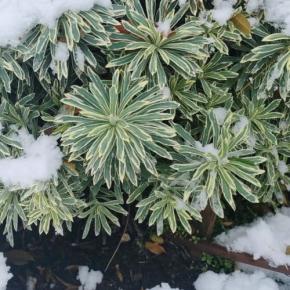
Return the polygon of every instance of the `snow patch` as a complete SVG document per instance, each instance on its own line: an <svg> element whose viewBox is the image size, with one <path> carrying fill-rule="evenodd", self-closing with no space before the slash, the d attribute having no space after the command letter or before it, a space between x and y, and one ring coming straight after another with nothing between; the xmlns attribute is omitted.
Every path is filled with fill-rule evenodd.
<svg viewBox="0 0 290 290"><path fill-rule="evenodd" d="M85 65L85 56L83 52L80 48L81 47L77 47L76 50L76 56L75 54L76 60L76 64L81 71L84 71Z"/></svg>
<svg viewBox="0 0 290 290"><path fill-rule="evenodd" d="M220 156L218 155L219 151L217 148L215 148L213 143L207 144L203 146L198 140L197 142L195 142L197 149L201 151L202 152L211 154L217 157Z"/></svg>
<svg viewBox="0 0 290 290"><path fill-rule="evenodd" d="M280 28L282 31L288 35L290 35L290 1L288 0L249 0L246 7L248 12L251 13L256 12L260 10L264 10L265 17L265 21L273 24L276 28Z"/></svg>
<svg viewBox="0 0 290 290"><path fill-rule="evenodd" d="M70 54L69 53L68 47L66 43L64 42L59 42L56 44L55 53L53 57L54 60L57 61L63 62L67 62L68 59Z"/></svg>
<svg viewBox="0 0 290 290"><path fill-rule="evenodd" d="M257 140L254 134L250 134L247 140L247 143L250 149L252 149L256 146Z"/></svg>
<svg viewBox="0 0 290 290"><path fill-rule="evenodd" d="M285 131L287 130L289 125L288 124L286 121L282 120L279 122L279 129L282 131L286 130Z"/></svg>
<svg viewBox="0 0 290 290"><path fill-rule="evenodd" d="M216 237L216 242L221 245L225 246L229 250L236 252L245 252L253 255L254 259L258 259L262 257L268 261L274 267L282 265L290 265L290 256L286 254L286 250L290 243L290 208L283 208L275 214L270 214L262 218L259 218L249 225L236 227Z"/></svg>
<svg viewBox="0 0 290 290"><path fill-rule="evenodd" d="M220 124L220 126L224 124L225 119L227 115L228 110L226 108L222 107L219 107L214 109L213 108L213 112L217 120L218 124L219 126Z"/></svg>
<svg viewBox="0 0 290 290"><path fill-rule="evenodd" d="M91 9L96 4L108 8L112 6L111 0L49 0L51 1L45 0L0 0L0 46L5 46L10 45L15 46L19 44L27 32L38 24L42 24L51 28L55 26L57 19L65 12L70 10L73 11L82 11Z"/></svg>
<svg viewBox="0 0 290 290"><path fill-rule="evenodd" d="M249 17L248 20L251 26L252 27L256 27L259 23L259 19L255 17Z"/></svg>
<svg viewBox="0 0 290 290"><path fill-rule="evenodd" d="M249 121L246 116L241 116L238 122L236 122L232 128L232 133L236 135L248 125Z"/></svg>
<svg viewBox="0 0 290 290"><path fill-rule="evenodd" d="M42 135L36 139L25 130L21 129L15 137L21 144L23 148L23 155L17 158L6 158L0 159L0 180L6 187L14 186L18 186L22 188L27 188L32 186L38 182L45 182L56 176L58 170L62 164L62 153L57 145L57 137Z"/></svg>
<svg viewBox="0 0 290 290"><path fill-rule="evenodd" d="M241 272L237 271L228 275L223 273L218 274L211 271L207 271L199 276L197 280L195 281L194 285L197 290L279 290L279 286L275 281L270 278L266 277L266 275L262 272L256 272L252 274L248 274Z"/></svg>
<svg viewBox="0 0 290 290"><path fill-rule="evenodd" d="M280 160L278 163L278 170L280 173L280 174L284 176L288 171L288 167L286 163L284 162L286 161Z"/></svg>
<svg viewBox="0 0 290 290"><path fill-rule="evenodd" d="M159 31L163 36L167 37L171 31L170 27L171 23L171 20L167 19L166 20L157 22L157 31Z"/></svg>
<svg viewBox="0 0 290 290"><path fill-rule="evenodd" d="M34 290L36 289L37 279L35 277L29 276L28 277L26 283L26 290Z"/></svg>
<svg viewBox="0 0 290 290"><path fill-rule="evenodd" d="M214 0L213 5L214 5L214 9L212 11L212 15L213 19L219 23L221 25L225 25L227 22L232 16L234 12L234 10L233 6L236 2L236 0Z"/></svg>
<svg viewBox="0 0 290 290"><path fill-rule="evenodd" d="M161 88L161 94L164 99L171 99L171 92L169 87L165 86Z"/></svg>
<svg viewBox="0 0 290 290"><path fill-rule="evenodd" d="M13 276L10 272L9 274L10 268L10 267L6 265L6 259L3 254L4 253L0 253L0 290L6 290L6 287L8 282L12 277Z"/></svg>
<svg viewBox="0 0 290 290"><path fill-rule="evenodd" d="M248 0L247 4L246 5L246 11L250 14L259 10L263 8L264 4L264 0Z"/></svg>
<svg viewBox="0 0 290 290"><path fill-rule="evenodd" d="M178 3L180 7L184 6L186 4L187 0L178 0Z"/></svg>
<svg viewBox="0 0 290 290"><path fill-rule="evenodd" d="M101 284L103 279L103 275L102 272L98 271L91 270L90 271L88 266L80 266L77 278L80 281L81 285L79 288L79 290L96 290L98 284Z"/></svg>
<svg viewBox="0 0 290 290"><path fill-rule="evenodd" d="M182 289L176 288L171 288L169 284L167 283L161 283L161 284L154 287L150 289L146 289L149 290L180 290Z"/></svg>

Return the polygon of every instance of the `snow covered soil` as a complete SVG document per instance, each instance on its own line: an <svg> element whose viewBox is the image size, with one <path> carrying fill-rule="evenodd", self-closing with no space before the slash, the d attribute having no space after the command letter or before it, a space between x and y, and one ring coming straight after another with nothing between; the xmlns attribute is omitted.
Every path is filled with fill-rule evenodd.
<svg viewBox="0 0 290 290"><path fill-rule="evenodd" d="M195 290L283 290L288 288L281 287L272 279L268 277L262 272L257 271L251 274L244 273L239 271L235 271L234 273L228 274L221 273L219 274L211 271L207 271L207 272L200 274L196 281L193 284ZM165 283L161 283L161 284L146 290L183 290L178 288L171 288L169 284Z"/></svg>
<svg viewBox="0 0 290 290"><path fill-rule="evenodd" d="M221 245L226 246L230 250L236 252L245 252L253 255L254 259L265 258L271 266L290 265L290 255L287 255L286 251L288 246L290 246L290 208L283 208L275 214L270 214L262 218L259 218L250 224L248 225L236 227L216 237L216 242Z"/></svg>
<svg viewBox="0 0 290 290"><path fill-rule="evenodd" d="M256 272L252 274L248 274L241 272L237 271L228 275L223 273L219 274L215 273L211 271L209 271L200 275L194 284L196 290L279 290L279 285L275 281L270 278L266 277L266 275L262 272Z"/></svg>

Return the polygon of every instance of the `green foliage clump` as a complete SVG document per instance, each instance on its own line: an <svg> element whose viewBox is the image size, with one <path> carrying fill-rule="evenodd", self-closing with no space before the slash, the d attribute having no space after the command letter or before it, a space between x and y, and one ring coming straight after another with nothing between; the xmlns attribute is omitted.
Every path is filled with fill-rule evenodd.
<svg viewBox="0 0 290 290"><path fill-rule="evenodd" d="M44 133L58 136L63 156L63 164L56 177L46 182L39 182L28 188L7 187L0 181L0 221L9 240L13 244L13 232L21 226L28 229L36 225L41 233L47 233L52 229L61 234L78 218L85 219L84 238L92 228L97 236L102 230L111 235L113 225L119 226L120 215L126 215L129 206L137 221L156 226L158 235L162 233L165 222L174 233L179 225L191 233L191 219L201 220L201 211L209 204L218 217L223 217L225 207L229 206L234 210L239 207L234 198L239 195L251 203L268 202L275 205L287 202L287 192L290 188L288 169L290 153L290 119L289 115L290 83L290 37L264 20L263 12L259 16L259 22L248 34L230 18L224 26L213 20L210 1L188 1L180 6L177 0L116 1L110 9L98 6L88 11L64 13L54 28L38 25L31 30L21 44L16 47L0 48L0 120L1 124L0 143L0 158L18 158L22 153L21 146L12 135L23 127L36 137ZM238 1L233 15L242 15L246 25L249 17L244 1ZM67 59L59 60L55 54L60 45L67 53Z"/></svg>

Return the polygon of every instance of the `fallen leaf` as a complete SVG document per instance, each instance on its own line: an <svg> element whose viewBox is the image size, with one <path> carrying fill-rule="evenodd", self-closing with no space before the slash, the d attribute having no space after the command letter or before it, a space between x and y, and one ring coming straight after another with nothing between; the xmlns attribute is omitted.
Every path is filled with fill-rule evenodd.
<svg viewBox="0 0 290 290"><path fill-rule="evenodd" d="M9 263L19 266L25 265L34 260L33 256L28 252L27 251L14 249L15 250L12 250L5 252L5 256L7 257L8 264Z"/></svg>
<svg viewBox="0 0 290 290"><path fill-rule="evenodd" d="M290 255L290 246L287 246L286 249L286 255Z"/></svg>
<svg viewBox="0 0 290 290"><path fill-rule="evenodd" d="M145 244L145 248L152 253L156 255L160 255L161 254L166 253L166 251L163 246L162 247L159 243L153 242L146 242Z"/></svg>
<svg viewBox="0 0 290 290"><path fill-rule="evenodd" d="M64 165L68 167L74 174L78 175L78 173L76 169L76 164L72 162L66 161L66 160L62 163L64 163Z"/></svg>
<svg viewBox="0 0 290 290"><path fill-rule="evenodd" d="M121 272L118 264L115 265L116 270L116 274L119 281L122 283L124 279L123 274Z"/></svg>
<svg viewBox="0 0 290 290"><path fill-rule="evenodd" d="M121 241L124 242L129 242L131 239L130 235L128 233L124 233L121 238Z"/></svg>
<svg viewBox="0 0 290 290"><path fill-rule="evenodd" d="M223 221L222 224L226 227L228 227L233 225L233 221Z"/></svg>
<svg viewBox="0 0 290 290"><path fill-rule="evenodd" d="M66 267L65 266L65 270L70 271L78 271L79 270L79 266L77 265L70 265Z"/></svg>
<svg viewBox="0 0 290 290"><path fill-rule="evenodd" d="M155 233L154 235L150 236L151 241L152 241L159 244L164 244L164 240L161 236L157 236Z"/></svg>
<svg viewBox="0 0 290 290"><path fill-rule="evenodd" d="M245 15L241 13L239 13L232 17L231 20L236 28L240 30L240 31L246 35L250 35L251 33L251 27L250 23Z"/></svg>

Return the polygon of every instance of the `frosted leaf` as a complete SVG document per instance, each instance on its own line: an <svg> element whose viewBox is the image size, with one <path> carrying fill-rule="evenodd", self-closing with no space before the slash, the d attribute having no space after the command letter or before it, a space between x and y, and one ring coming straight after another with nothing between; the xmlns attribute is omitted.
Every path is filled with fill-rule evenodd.
<svg viewBox="0 0 290 290"><path fill-rule="evenodd" d="M96 4L108 8L112 7L111 0L56 0L49 1L45 0L0 0L0 46L4 47L8 45L17 46L31 29L38 24L42 24L52 28L54 27L58 18L64 13L68 11L85 11L91 9Z"/></svg>

